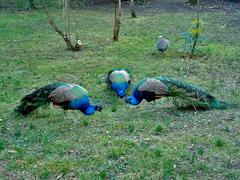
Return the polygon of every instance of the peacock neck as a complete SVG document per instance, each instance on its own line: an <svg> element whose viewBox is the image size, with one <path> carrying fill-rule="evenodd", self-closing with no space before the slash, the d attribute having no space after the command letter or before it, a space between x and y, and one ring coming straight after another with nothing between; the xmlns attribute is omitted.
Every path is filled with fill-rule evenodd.
<svg viewBox="0 0 240 180"><path fill-rule="evenodd" d="M86 115L90 115L94 114L96 110L96 106L92 105L87 105L89 106L80 107L82 108L78 109Z"/></svg>

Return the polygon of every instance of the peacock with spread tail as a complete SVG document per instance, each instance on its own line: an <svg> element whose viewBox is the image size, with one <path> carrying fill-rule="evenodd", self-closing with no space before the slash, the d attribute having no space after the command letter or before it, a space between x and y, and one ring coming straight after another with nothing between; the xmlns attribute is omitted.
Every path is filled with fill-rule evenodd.
<svg viewBox="0 0 240 180"><path fill-rule="evenodd" d="M143 99L147 100L148 102L165 97L176 97L181 98L188 101L189 102L188 107L192 107L196 109L223 109L231 107L235 107L238 105L228 103L226 102L220 101L210 94L201 88L194 85L189 84L185 82L180 81L174 78L165 76L159 76L161 77L152 78L148 78L138 81L134 87L132 93L132 95L126 98L126 103L129 103L133 105L137 105L141 103Z"/></svg>
<svg viewBox="0 0 240 180"><path fill-rule="evenodd" d="M76 84L70 84L62 82L57 82L45 86L39 89L38 89L22 98L20 105L16 108L17 112L18 112L23 115L26 115L35 110L41 106L46 105L52 103L56 107L61 108L65 110L79 110L86 115L91 115L95 113L97 111L101 111L101 106L91 105L88 95L87 91L81 86Z"/></svg>

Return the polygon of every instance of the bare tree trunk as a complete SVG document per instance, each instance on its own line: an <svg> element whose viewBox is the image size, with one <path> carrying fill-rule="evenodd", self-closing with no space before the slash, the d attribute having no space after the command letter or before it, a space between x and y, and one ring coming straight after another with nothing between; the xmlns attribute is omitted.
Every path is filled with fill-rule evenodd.
<svg viewBox="0 0 240 180"><path fill-rule="evenodd" d="M64 24L65 34L68 39L71 40L70 32L70 28L69 19L70 21L69 12L69 0L63 0L63 12Z"/></svg>
<svg viewBox="0 0 240 180"><path fill-rule="evenodd" d="M135 4L134 0L131 0L130 3L131 12L131 16L132 18L136 18L137 16L136 15L135 8Z"/></svg>
<svg viewBox="0 0 240 180"><path fill-rule="evenodd" d="M115 0L115 18L114 33L113 40L116 41L120 40L119 39L120 26L121 14L121 0Z"/></svg>
<svg viewBox="0 0 240 180"><path fill-rule="evenodd" d="M44 0L40 0L40 1L42 5L46 15L47 15L48 20L50 24L58 34L60 34L66 43L67 46L69 50L77 51L81 50L82 46L81 41L79 40L77 41L75 46L74 47L72 43L71 42L71 41L67 35L57 26L50 16L46 5ZM70 37L70 34L69 35Z"/></svg>
<svg viewBox="0 0 240 180"><path fill-rule="evenodd" d="M30 5L30 9L37 9L35 5L34 0L29 0Z"/></svg>

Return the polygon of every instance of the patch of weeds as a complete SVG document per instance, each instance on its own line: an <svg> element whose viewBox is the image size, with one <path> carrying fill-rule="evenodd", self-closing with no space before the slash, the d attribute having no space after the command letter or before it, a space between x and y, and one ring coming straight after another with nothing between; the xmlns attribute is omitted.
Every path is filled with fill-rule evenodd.
<svg viewBox="0 0 240 180"><path fill-rule="evenodd" d="M197 153L193 152L191 158L191 163L194 164L196 158L196 154Z"/></svg>
<svg viewBox="0 0 240 180"><path fill-rule="evenodd" d="M155 132L157 135L161 133L164 133L164 127L163 126L159 124L160 125L157 125L156 129L155 127Z"/></svg>
<svg viewBox="0 0 240 180"><path fill-rule="evenodd" d="M226 173L224 176L227 178L225 179L235 180L239 180L239 174L236 172L228 172L230 173Z"/></svg>
<svg viewBox="0 0 240 180"><path fill-rule="evenodd" d="M173 160L167 159L169 160L165 160L163 163L163 179L172 179L172 177L174 174L174 164Z"/></svg>
<svg viewBox="0 0 240 180"><path fill-rule="evenodd" d="M62 173L64 177L64 175L68 174L66 173L72 170L72 166L73 166L72 162L60 160L53 160L45 164L42 170L40 178L41 177L43 179L48 179L51 174Z"/></svg>
<svg viewBox="0 0 240 180"><path fill-rule="evenodd" d="M50 140L50 136L46 134L43 136L43 137L42 141L44 145L45 145L49 144Z"/></svg>
<svg viewBox="0 0 240 180"><path fill-rule="evenodd" d="M133 124L129 124L128 127L128 131L129 133L133 133L135 129L135 125Z"/></svg>
<svg viewBox="0 0 240 180"><path fill-rule="evenodd" d="M221 139L216 139L214 143L215 146L219 148L221 148L225 145L225 141Z"/></svg>
<svg viewBox="0 0 240 180"><path fill-rule="evenodd" d="M21 130L19 129L14 132L14 136L15 138L19 138L21 135Z"/></svg>
<svg viewBox="0 0 240 180"><path fill-rule="evenodd" d="M162 150L158 149L157 148L154 152L155 157L160 158L164 155L163 154Z"/></svg>
<svg viewBox="0 0 240 180"><path fill-rule="evenodd" d="M108 175L106 171L104 171L104 170L100 172L99 175L100 179L107 179L107 175Z"/></svg>
<svg viewBox="0 0 240 180"><path fill-rule="evenodd" d="M113 147L109 149L108 150L108 158L115 159L115 160L119 158L120 156L124 154L124 153L123 149L117 147Z"/></svg>
<svg viewBox="0 0 240 180"><path fill-rule="evenodd" d="M201 172L207 173L209 170L209 166L208 168L207 164L203 163L200 163L198 167L198 170L203 171Z"/></svg>
<svg viewBox="0 0 240 180"><path fill-rule="evenodd" d="M202 147L198 147L197 150L197 154L201 156L204 154L204 148Z"/></svg>
<svg viewBox="0 0 240 180"><path fill-rule="evenodd" d="M227 126L226 125L223 129L223 131L227 132L228 134L230 132L230 128Z"/></svg>
<svg viewBox="0 0 240 180"><path fill-rule="evenodd" d="M182 171L178 173L180 174L180 179L183 180L188 180L188 173L186 171Z"/></svg>
<svg viewBox="0 0 240 180"><path fill-rule="evenodd" d="M31 130L36 129L36 126L32 123L30 123L29 128L29 129L33 129Z"/></svg>
<svg viewBox="0 0 240 180"><path fill-rule="evenodd" d="M112 112L116 112L117 110L117 108L116 107L112 107L111 110Z"/></svg>
<svg viewBox="0 0 240 180"><path fill-rule="evenodd" d="M5 143L3 139L0 139L0 151L5 149Z"/></svg>
<svg viewBox="0 0 240 180"><path fill-rule="evenodd" d="M198 138L194 137L192 139L191 137L190 143L193 144L197 144L197 139Z"/></svg>
<svg viewBox="0 0 240 180"><path fill-rule="evenodd" d="M85 119L84 119L82 123L84 127L90 126L89 125L89 121Z"/></svg>
<svg viewBox="0 0 240 180"><path fill-rule="evenodd" d="M47 169L45 169L41 171L39 177L41 179L48 179L48 178L50 175L50 171Z"/></svg>
<svg viewBox="0 0 240 180"><path fill-rule="evenodd" d="M23 149L19 147L16 147L14 148L16 152L16 157L22 159L24 156L24 150Z"/></svg>

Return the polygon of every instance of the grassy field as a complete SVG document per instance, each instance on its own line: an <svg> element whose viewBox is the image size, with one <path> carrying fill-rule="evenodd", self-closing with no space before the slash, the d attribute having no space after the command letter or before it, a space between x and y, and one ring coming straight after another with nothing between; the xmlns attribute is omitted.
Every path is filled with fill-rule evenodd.
<svg viewBox="0 0 240 180"><path fill-rule="evenodd" d="M189 29L194 16L194 12L187 10L176 12L171 12L162 10L154 11L147 9L139 14L137 19L131 19L128 10L123 11L120 41L116 43L112 43L113 18L113 9L101 7L94 9L72 9L71 14L71 21L73 36L81 39L84 43L88 43L82 52L68 52L65 45L60 36L55 33L47 22L43 11L20 11L0 10L0 69L0 179L66 179L205 179L240 179L240 114L239 109L216 110L206 111L178 111L169 98L153 103L144 103L136 107L124 104L124 100L116 98L113 92L109 91L104 83L106 74L111 68L120 67L126 67L132 69L133 83L142 78L163 75L169 75L202 86L218 98L230 102L240 103L239 83L240 73L240 31L240 12L205 11L201 14L201 18L204 22L204 34L207 38L199 47L200 55L192 60L187 59L185 54L179 51L183 42L180 34ZM102 112L88 117L78 112L70 111L63 118L63 111L52 108L43 108L25 118L17 117L12 113L21 98L26 94L39 87L55 81L63 81L73 83L80 83L88 90L93 102L100 99L104 107ZM155 47L156 38L160 35L170 38L171 46L165 54L159 54ZM62 27L61 20L62 14L61 9L53 7L50 12L58 24Z"/></svg>

